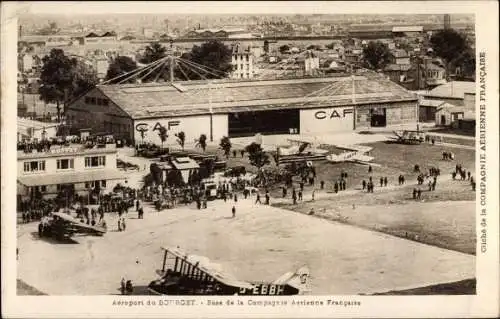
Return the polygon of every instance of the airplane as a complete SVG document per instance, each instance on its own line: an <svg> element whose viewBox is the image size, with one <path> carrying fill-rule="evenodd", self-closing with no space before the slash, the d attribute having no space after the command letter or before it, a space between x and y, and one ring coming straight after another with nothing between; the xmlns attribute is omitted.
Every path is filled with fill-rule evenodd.
<svg viewBox="0 0 500 319"><path fill-rule="evenodd" d="M59 240L72 237L76 234L80 234L102 236L106 233L107 229L104 223L94 226L86 224L66 213L67 211L62 210L60 211L51 213L52 217L44 217L39 225L39 231L40 237L54 237Z"/></svg>
<svg viewBox="0 0 500 319"><path fill-rule="evenodd" d="M283 164L292 162L311 161L320 161L325 159L325 156L328 151L317 147L314 143L302 140L288 139L292 146L286 147L278 147L276 152L277 156L277 164Z"/></svg>
<svg viewBox="0 0 500 319"><path fill-rule="evenodd" d="M152 293L158 295L290 295L305 294L310 292L310 273L308 266L303 266L294 272L288 272L272 282L251 282L241 281L229 273L223 271L220 265L213 263L206 257L187 254L178 248L173 248L161 247L164 252L162 269L157 271L159 279L152 281L148 286L148 290ZM172 266L167 269L167 259L170 254L170 260L174 261Z"/></svg>
<svg viewBox="0 0 500 319"><path fill-rule="evenodd" d="M360 164L369 165L375 165L371 163L374 159L374 157L368 155L373 148L371 147L359 145L335 145L336 148L344 150L345 151L337 155L332 153L326 156L326 160L333 163L348 162L352 162Z"/></svg>
<svg viewBox="0 0 500 319"><path fill-rule="evenodd" d="M393 140L394 140L398 143L407 144L420 144L425 141L426 134L422 131L405 130L403 131L393 131L394 136L388 137Z"/></svg>

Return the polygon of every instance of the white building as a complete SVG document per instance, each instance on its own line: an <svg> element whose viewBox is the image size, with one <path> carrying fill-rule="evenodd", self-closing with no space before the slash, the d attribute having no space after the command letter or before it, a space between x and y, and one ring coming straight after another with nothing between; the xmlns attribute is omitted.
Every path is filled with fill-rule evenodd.
<svg viewBox="0 0 500 319"><path fill-rule="evenodd" d="M18 142L25 140L37 140L39 141L56 137L57 129L57 124L53 123L47 123L21 118L17 118L17 138Z"/></svg>
<svg viewBox="0 0 500 319"><path fill-rule="evenodd" d="M306 74L312 74L314 71L315 70L319 69L319 57L315 54L312 52L307 52L304 61L304 69Z"/></svg>
<svg viewBox="0 0 500 319"><path fill-rule="evenodd" d="M232 74L232 78L239 79L248 79L254 77L254 57L252 53L248 51L239 50L238 45L233 51L231 65L232 63L233 69Z"/></svg>
<svg viewBox="0 0 500 319"><path fill-rule="evenodd" d="M94 60L94 64L93 66L97 73L98 78L101 79L105 78L109 67L109 61L107 58L103 57L99 57Z"/></svg>
<svg viewBox="0 0 500 319"><path fill-rule="evenodd" d="M34 66L34 59L33 55L29 54L24 54L22 57L21 67L23 72L26 72L31 71Z"/></svg>
<svg viewBox="0 0 500 319"><path fill-rule="evenodd" d="M105 147L95 147L91 149L86 149L81 145L71 147L55 148L55 146L48 151L27 153L23 151L18 151L17 158L18 165L17 180L17 191L18 199L24 200L29 198L37 192L41 193L43 197L51 198L63 191L84 196L98 183L102 193L108 193L119 183L125 180L123 173L118 170L116 165L117 151L114 144L106 144Z"/></svg>
<svg viewBox="0 0 500 319"><path fill-rule="evenodd" d="M456 106L448 103L444 103L438 107L435 114L435 122L437 126L449 126L456 125L460 119L464 119L466 109L463 107Z"/></svg>

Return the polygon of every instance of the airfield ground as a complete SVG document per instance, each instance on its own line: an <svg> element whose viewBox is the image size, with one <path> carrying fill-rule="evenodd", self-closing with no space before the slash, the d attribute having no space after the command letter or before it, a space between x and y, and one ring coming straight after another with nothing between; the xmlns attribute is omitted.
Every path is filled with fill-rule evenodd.
<svg viewBox="0 0 500 319"><path fill-rule="evenodd" d="M453 292L474 293L473 280L475 276L475 226L474 193L467 182L453 181L450 174L458 161L469 170L474 169L474 150L427 145L411 145L388 144L370 135L368 142L373 148L372 154L380 167L373 166L373 176L376 186L374 195L360 191L361 180L368 178L367 166L353 164L317 163L318 180L326 181L326 189L316 191L315 202L311 201L312 187L306 186L304 202L292 206L290 199L281 200L278 188L272 190L271 206L254 204L252 199L237 201L237 218L229 218L233 202L211 201L207 210L197 210L193 204L159 212L147 206L144 220L137 220L134 212L130 212L126 232L116 232L116 216L107 217L112 229L103 237L77 237L73 243L64 244L39 239L36 234L36 224L18 225L18 246L20 250L18 265L18 278L47 294L89 295L118 293L119 280L123 277L132 279L136 286L144 286L155 277L155 270L161 267L160 245L179 246L191 253L206 256L241 279L250 281L273 280L283 273L306 263L312 271L313 294L370 294L400 291L421 291L416 288L455 282L466 282L452 287ZM436 191L423 193L422 200L417 202L410 197L416 182L412 167L419 163L422 169L437 165L442 171ZM121 158L141 165L141 171L129 172L129 185L138 186L142 177L149 169L148 160L131 156L130 150L122 150ZM348 172L348 190L337 194L331 192L332 181L338 178L342 170ZM443 150L453 151L457 157L454 162L441 161ZM248 159L231 158L228 165L248 165ZM380 175L389 177L389 186L384 188L377 186ZM407 186L393 185L399 174L405 174ZM306 214L313 206L316 212L313 217ZM210 146L208 152L215 152L217 146Z"/></svg>

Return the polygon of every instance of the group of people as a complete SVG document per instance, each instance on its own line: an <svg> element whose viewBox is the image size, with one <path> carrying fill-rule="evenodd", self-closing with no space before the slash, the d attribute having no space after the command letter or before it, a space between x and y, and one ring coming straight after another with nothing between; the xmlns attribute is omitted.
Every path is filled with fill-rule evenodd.
<svg viewBox="0 0 500 319"><path fill-rule="evenodd" d="M467 170L463 168L461 164L457 164L454 171L452 172L452 176L453 180L456 180L457 176L463 181L469 181L473 191L475 191L476 187L476 182L473 177L471 171L467 171Z"/></svg>

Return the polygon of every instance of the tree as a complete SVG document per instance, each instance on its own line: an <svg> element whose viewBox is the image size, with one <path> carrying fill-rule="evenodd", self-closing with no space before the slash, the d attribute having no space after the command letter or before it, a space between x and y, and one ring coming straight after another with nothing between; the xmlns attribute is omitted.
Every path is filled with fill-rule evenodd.
<svg viewBox="0 0 500 319"><path fill-rule="evenodd" d="M94 87L97 82L97 75L91 68L74 58L70 58L64 54L64 51L60 49L52 49L49 54L42 59L42 68L40 76L40 80L41 84L39 89L40 99L47 103L56 103L58 120L60 120L61 114L60 105L71 99L76 97Z"/></svg>
<svg viewBox="0 0 500 319"><path fill-rule="evenodd" d="M145 130L141 130L140 133L141 138L142 142L143 145L144 143L144 139L146 135L146 131Z"/></svg>
<svg viewBox="0 0 500 319"><path fill-rule="evenodd" d="M165 126L160 125L158 134L160 138L162 147L163 149L163 145L166 140L167 140L168 136L168 132Z"/></svg>
<svg viewBox="0 0 500 319"><path fill-rule="evenodd" d="M181 131L178 133L174 135L177 137L177 141L180 146L181 146L182 150L184 150L185 141L186 137L184 132L182 131Z"/></svg>
<svg viewBox="0 0 500 319"><path fill-rule="evenodd" d="M221 138L220 144L220 148L223 150L226 157L229 158L230 153L232 145L231 144L229 137L225 136Z"/></svg>
<svg viewBox="0 0 500 319"><path fill-rule="evenodd" d="M363 50L363 57L366 67L373 69L382 69L389 63L390 59L390 53L389 49L386 44L379 41L373 42L375 41L370 41L367 46Z"/></svg>
<svg viewBox="0 0 500 319"><path fill-rule="evenodd" d="M285 53L289 51L290 49L290 47L289 46L285 44L285 45L280 46L279 49L280 53L284 54Z"/></svg>
<svg viewBox="0 0 500 319"><path fill-rule="evenodd" d="M153 163L151 164L150 165L150 174L152 177L156 185L161 185L163 181L163 174L162 170L158 165L157 163Z"/></svg>
<svg viewBox="0 0 500 319"><path fill-rule="evenodd" d="M156 61L162 58L166 57L166 48L158 42L154 42L147 46L146 45L145 51L142 58L140 61L141 63L148 64Z"/></svg>
<svg viewBox="0 0 500 319"><path fill-rule="evenodd" d="M152 63L166 57L167 55L167 49L162 45L158 42L153 42L145 48L145 51L141 59L139 60L141 63L148 64ZM152 81L160 77L164 79L168 79L169 74L166 62L163 65L156 68L150 73L151 69L138 74L139 79L142 75L144 77L141 81L147 82Z"/></svg>
<svg viewBox="0 0 500 319"><path fill-rule="evenodd" d="M136 69L137 69L137 63L129 57L125 56L117 56L109 66L106 76L106 80L117 78L116 80L111 81L111 83L117 83L121 81L126 79L126 76L118 77ZM134 79L128 79L126 82L132 83Z"/></svg>
<svg viewBox="0 0 500 319"><path fill-rule="evenodd" d="M201 134L197 142L197 145L202 148L203 152L204 151L206 150L207 142L206 143L207 139L207 136L205 134Z"/></svg>
<svg viewBox="0 0 500 319"><path fill-rule="evenodd" d="M449 67L454 66L460 66L459 63L464 63L470 66L471 59L475 55L471 54L464 55L465 52L472 52L472 50L468 44L466 36L453 29L444 29L433 34L430 40L430 43L435 54L445 60L448 72ZM474 72L475 70L475 57L474 59Z"/></svg>
<svg viewBox="0 0 500 319"><path fill-rule="evenodd" d="M232 50L222 42L217 40L212 40L203 43L201 46L194 45L190 53L186 53L181 56L182 59L191 61L200 65L206 66L210 72L205 72L200 69L195 67L183 68L185 75L184 75L176 69L176 75L185 79L186 75L189 79L202 79L201 75L205 78L210 79L227 77L232 69L231 61L232 55Z"/></svg>
<svg viewBox="0 0 500 319"><path fill-rule="evenodd" d="M264 152L260 144L254 142L245 147L245 149L248 154L250 162L250 164L260 169L264 166L270 164L270 160L268 154Z"/></svg>

